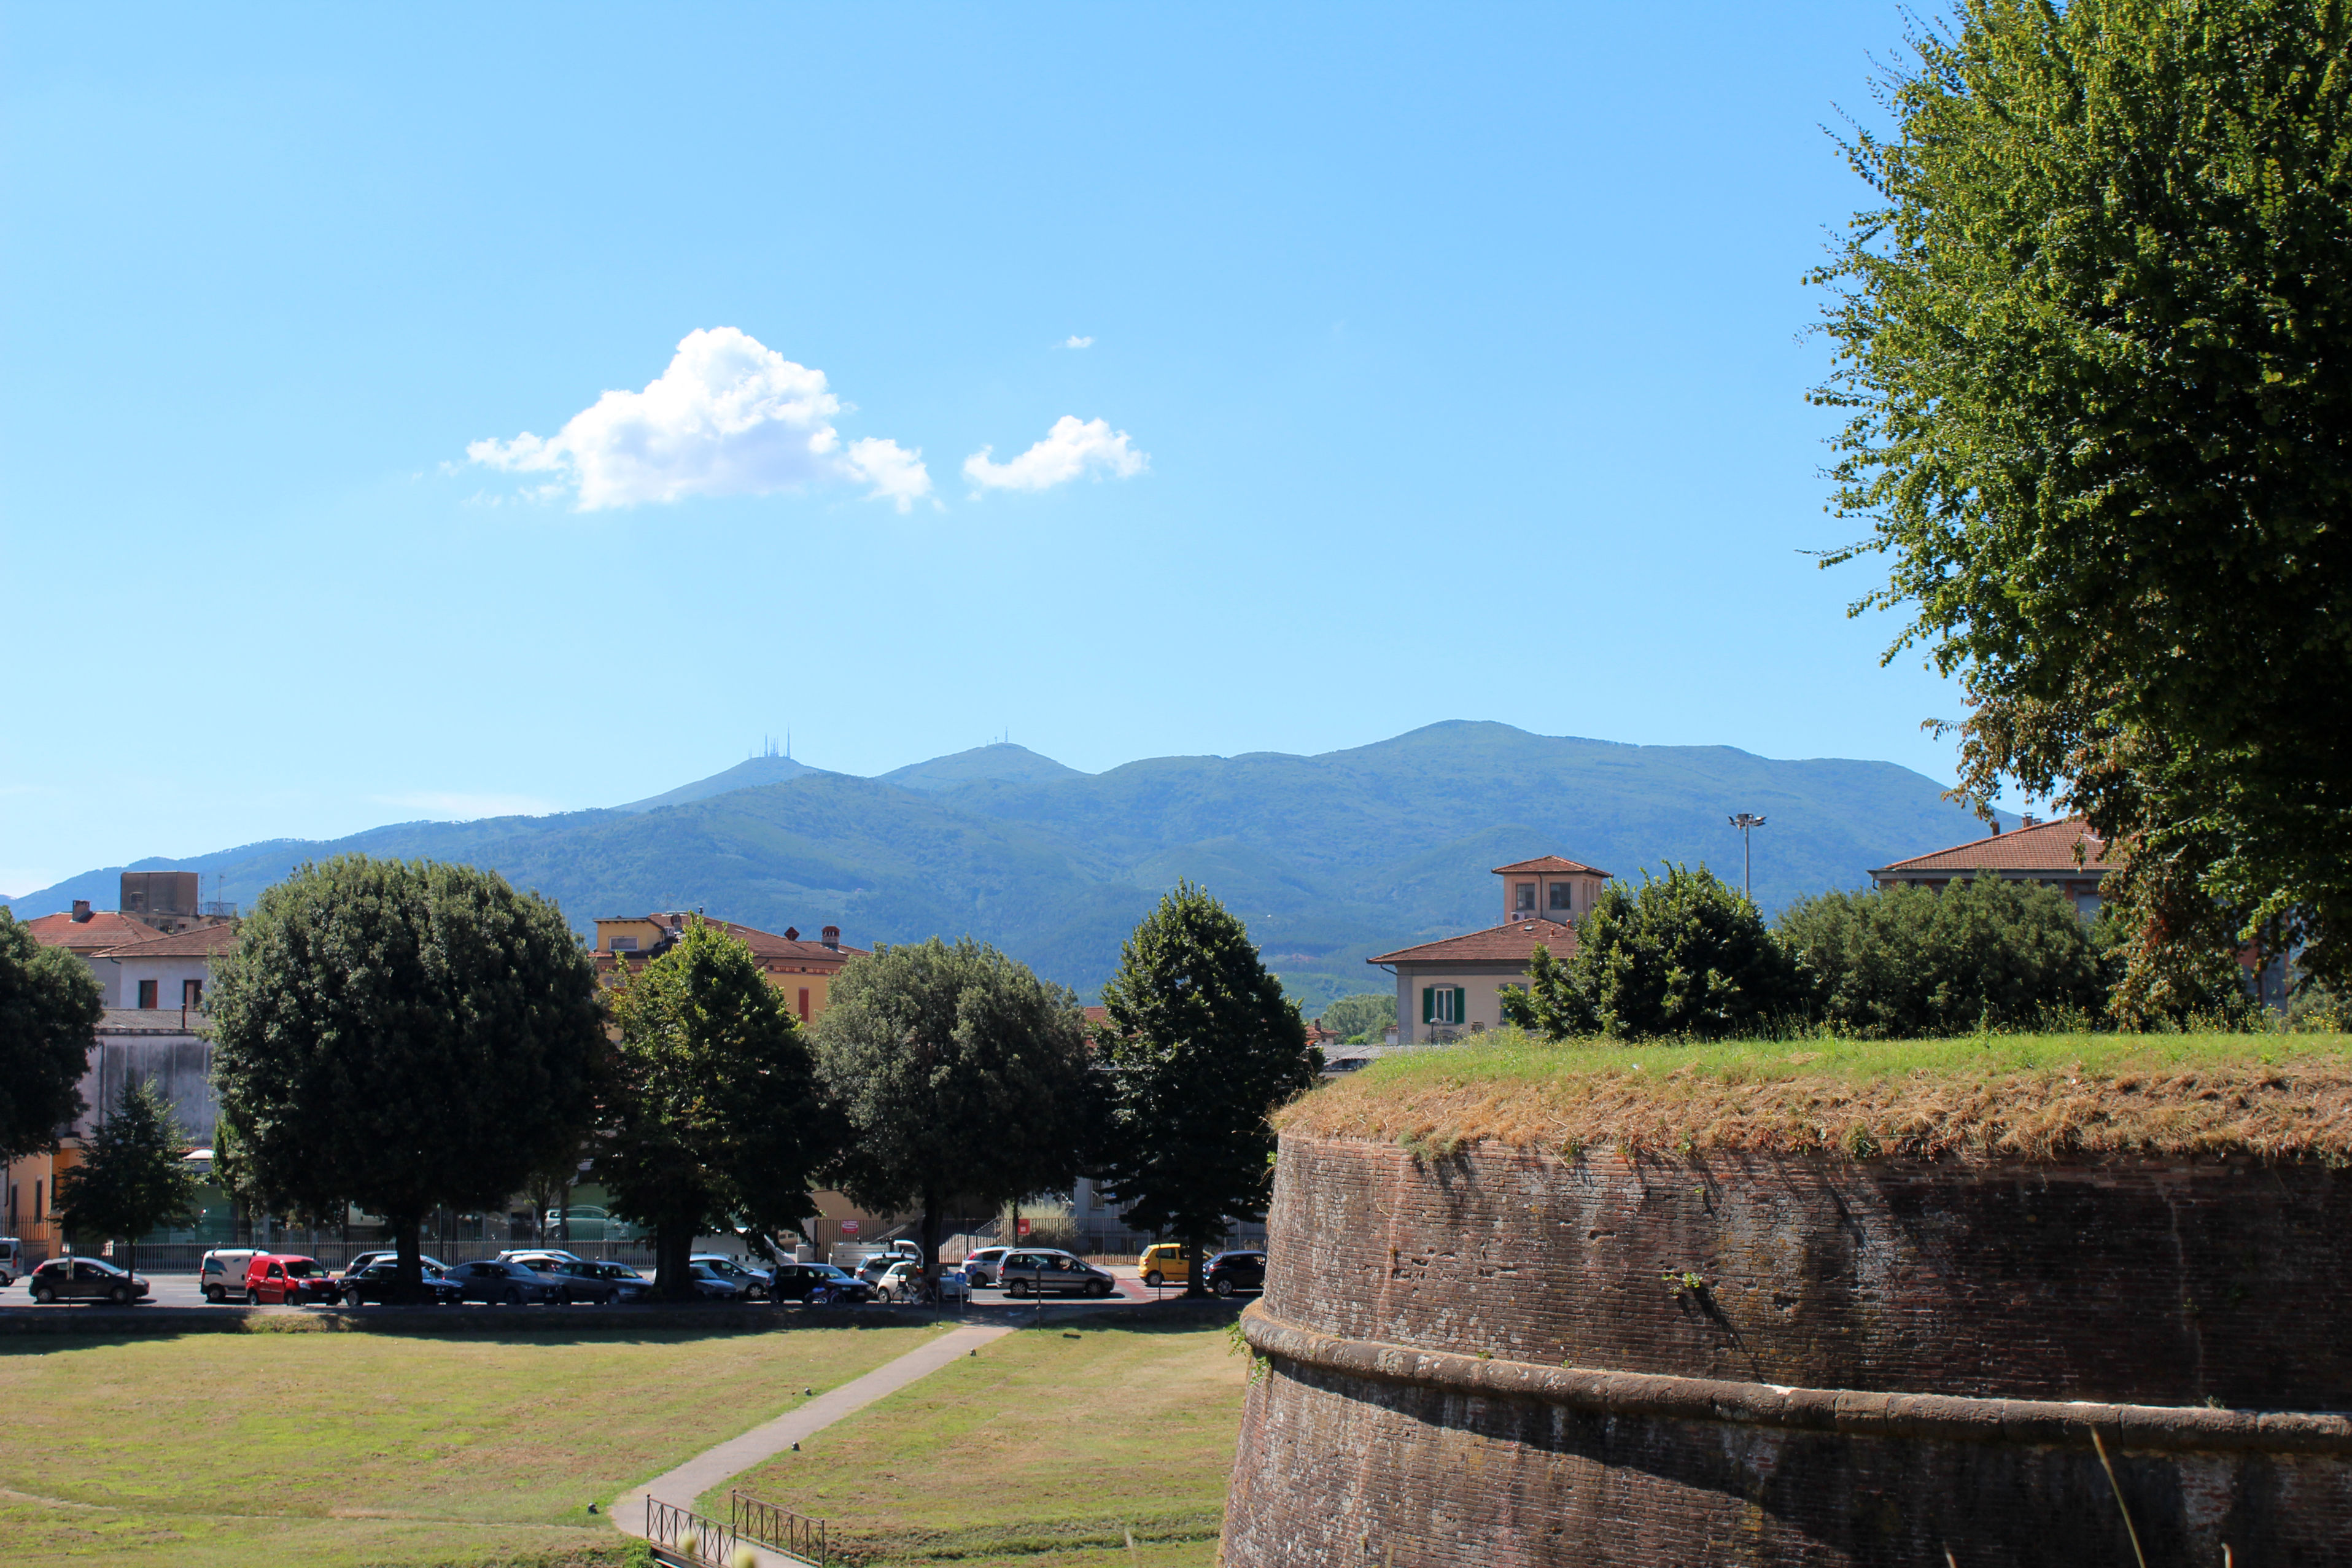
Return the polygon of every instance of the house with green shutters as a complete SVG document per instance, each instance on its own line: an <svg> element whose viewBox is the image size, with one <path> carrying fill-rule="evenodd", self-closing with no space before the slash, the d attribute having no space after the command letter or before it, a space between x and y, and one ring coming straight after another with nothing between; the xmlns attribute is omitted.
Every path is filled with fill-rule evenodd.
<svg viewBox="0 0 2352 1568"><path fill-rule="evenodd" d="M1532 952L1539 944L1561 960L1576 952L1575 921L1590 911L1610 877L1606 871L1552 855L1492 868L1502 883L1503 923L1372 957L1366 962L1391 972L1397 984L1398 1045L1444 1044L1500 1025L1499 992L1506 985L1526 985Z"/></svg>

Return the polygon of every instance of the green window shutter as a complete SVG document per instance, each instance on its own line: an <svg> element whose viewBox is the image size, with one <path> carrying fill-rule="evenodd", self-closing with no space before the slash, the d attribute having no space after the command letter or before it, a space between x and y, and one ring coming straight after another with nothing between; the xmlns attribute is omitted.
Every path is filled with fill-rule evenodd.
<svg viewBox="0 0 2352 1568"><path fill-rule="evenodd" d="M1433 986L1424 986L1422 992L1422 1023L1428 1024L1435 1021L1436 988Z"/></svg>
<svg viewBox="0 0 2352 1568"><path fill-rule="evenodd" d="M1452 1023L1460 1024L1466 1020L1466 989L1457 986L1453 989L1453 1011Z"/></svg>

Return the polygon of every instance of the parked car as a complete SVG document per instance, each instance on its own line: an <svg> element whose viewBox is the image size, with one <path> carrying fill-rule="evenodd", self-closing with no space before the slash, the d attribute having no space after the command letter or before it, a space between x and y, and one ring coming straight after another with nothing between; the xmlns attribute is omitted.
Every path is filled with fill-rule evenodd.
<svg viewBox="0 0 2352 1568"><path fill-rule="evenodd" d="M21 1242L16 1237L0 1237L0 1289L13 1283L17 1275L25 1271Z"/></svg>
<svg viewBox="0 0 2352 1568"><path fill-rule="evenodd" d="M1062 1251L1020 1249L1008 1255L1001 1270L1006 1291L1013 1295L1075 1294L1108 1298L1117 1288L1111 1274Z"/></svg>
<svg viewBox="0 0 2352 1568"><path fill-rule="evenodd" d="M1211 1258L1204 1269L1204 1281L1216 1296L1227 1297L1238 1290L1262 1291L1264 1288L1266 1257L1263 1251L1238 1250L1223 1252Z"/></svg>
<svg viewBox="0 0 2352 1568"><path fill-rule="evenodd" d="M892 1303L917 1299L920 1292L921 1265L914 1260L901 1259L891 1264L875 1283L874 1291L880 1300ZM961 1300L969 1294L968 1279L960 1268L943 1268L938 1278L938 1298L942 1300Z"/></svg>
<svg viewBox="0 0 2352 1568"><path fill-rule="evenodd" d="M568 1239L588 1241L633 1241L642 1239L644 1232L640 1226L611 1215L605 1208L595 1205L574 1205L567 1209L549 1209L544 1215L545 1235L565 1237L565 1218L569 1216Z"/></svg>
<svg viewBox="0 0 2352 1568"><path fill-rule="evenodd" d="M614 1289L611 1300L622 1303L632 1303L649 1300L655 1285L634 1268L617 1262L591 1260L578 1264L578 1268L588 1271L593 1278L609 1282Z"/></svg>
<svg viewBox="0 0 2352 1568"><path fill-rule="evenodd" d="M856 1271L856 1277L878 1291L880 1279L891 1268L906 1259L896 1254L886 1252L877 1254L866 1259Z"/></svg>
<svg viewBox="0 0 2352 1568"><path fill-rule="evenodd" d="M242 1289L245 1305L333 1305L340 1300L340 1285L330 1270L317 1260L304 1256L258 1253L248 1261Z"/></svg>
<svg viewBox="0 0 2352 1568"><path fill-rule="evenodd" d="M68 1300L105 1300L122 1306L151 1297L149 1280L105 1260L94 1258L68 1257L47 1260L36 1268L27 1280L32 1301L41 1304Z"/></svg>
<svg viewBox="0 0 2352 1568"><path fill-rule="evenodd" d="M390 1304L396 1299L398 1269L397 1259L381 1259L355 1272L347 1271L339 1281L342 1301L349 1305ZM445 1271L428 1265L421 1268L422 1284L432 1305L456 1305L460 1300L460 1288L448 1279Z"/></svg>
<svg viewBox="0 0 2352 1568"><path fill-rule="evenodd" d="M541 1260L555 1260L575 1263L587 1261L575 1253L561 1247L532 1247L500 1250L496 1256L500 1261L526 1260L535 1267L541 1267Z"/></svg>
<svg viewBox="0 0 2352 1568"><path fill-rule="evenodd" d="M202 1296L209 1302L221 1305L233 1294L242 1299L245 1277L251 1260L265 1254L264 1249L249 1248L210 1249L202 1256L199 1277Z"/></svg>
<svg viewBox="0 0 2352 1568"><path fill-rule="evenodd" d="M709 1261L692 1261L689 1266L698 1293L704 1298L737 1301L745 1301L751 1299L751 1287L745 1280L718 1271Z"/></svg>
<svg viewBox="0 0 2352 1568"><path fill-rule="evenodd" d="M761 1300L768 1298L772 1287L772 1275L769 1272L745 1264L722 1255L698 1253L690 1256L689 1264L706 1265L720 1275L745 1285L747 1300Z"/></svg>
<svg viewBox="0 0 2352 1568"><path fill-rule="evenodd" d="M1188 1284L1189 1268L1181 1244L1163 1243L1150 1246L1138 1258L1138 1269L1145 1284L1155 1288L1164 1284Z"/></svg>
<svg viewBox="0 0 2352 1568"><path fill-rule="evenodd" d="M499 1305L518 1305L551 1302L560 1291L557 1281L522 1263L493 1258L464 1262L448 1270L446 1278L458 1288L460 1300L478 1300Z"/></svg>
<svg viewBox="0 0 2352 1568"><path fill-rule="evenodd" d="M967 1255L961 1266L971 1284L976 1287L984 1287L997 1284L1003 1259L1013 1249L1003 1247L991 1247L979 1249Z"/></svg>
<svg viewBox="0 0 2352 1568"><path fill-rule="evenodd" d="M775 1278L774 1300L801 1300L812 1305L847 1304L875 1300L876 1291L865 1281L832 1265L824 1263L780 1263Z"/></svg>
<svg viewBox="0 0 2352 1568"><path fill-rule="evenodd" d="M397 1249L378 1249L363 1251L353 1256L342 1270L338 1282L347 1289L350 1283L378 1264L397 1262ZM445 1273L447 1267L436 1258L419 1253L421 1268L428 1274Z"/></svg>
<svg viewBox="0 0 2352 1568"><path fill-rule="evenodd" d="M606 1305L618 1298L619 1287L614 1279L598 1272L598 1266L570 1255L530 1252L502 1253L500 1260L521 1263L557 1282L557 1302L566 1304L580 1302Z"/></svg>

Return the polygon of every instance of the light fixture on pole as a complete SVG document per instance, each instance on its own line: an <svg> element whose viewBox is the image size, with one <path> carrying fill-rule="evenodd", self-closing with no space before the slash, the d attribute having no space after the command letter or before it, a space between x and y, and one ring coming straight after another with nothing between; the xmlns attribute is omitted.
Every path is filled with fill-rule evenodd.
<svg viewBox="0 0 2352 1568"><path fill-rule="evenodd" d="M1767 819L1763 816L1743 812L1731 816L1728 819L1729 825L1740 830L1743 840L1743 895L1752 902L1752 829L1767 826Z"/></svg>

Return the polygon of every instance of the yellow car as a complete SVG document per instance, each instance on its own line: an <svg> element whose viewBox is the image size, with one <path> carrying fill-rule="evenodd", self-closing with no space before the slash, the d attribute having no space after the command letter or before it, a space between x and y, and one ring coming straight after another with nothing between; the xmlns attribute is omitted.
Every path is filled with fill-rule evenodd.
<svg viewBox="0 0 2352 1568"><path fill-rule="evenodd" d="M1156 1287L1164 1284L1186 1284L1189 1278L1187 1264L1181 1244L1163 1243L1149 1247L1138 1258L1138 1268L1143 1280L1149 1286Z"/></svg>

